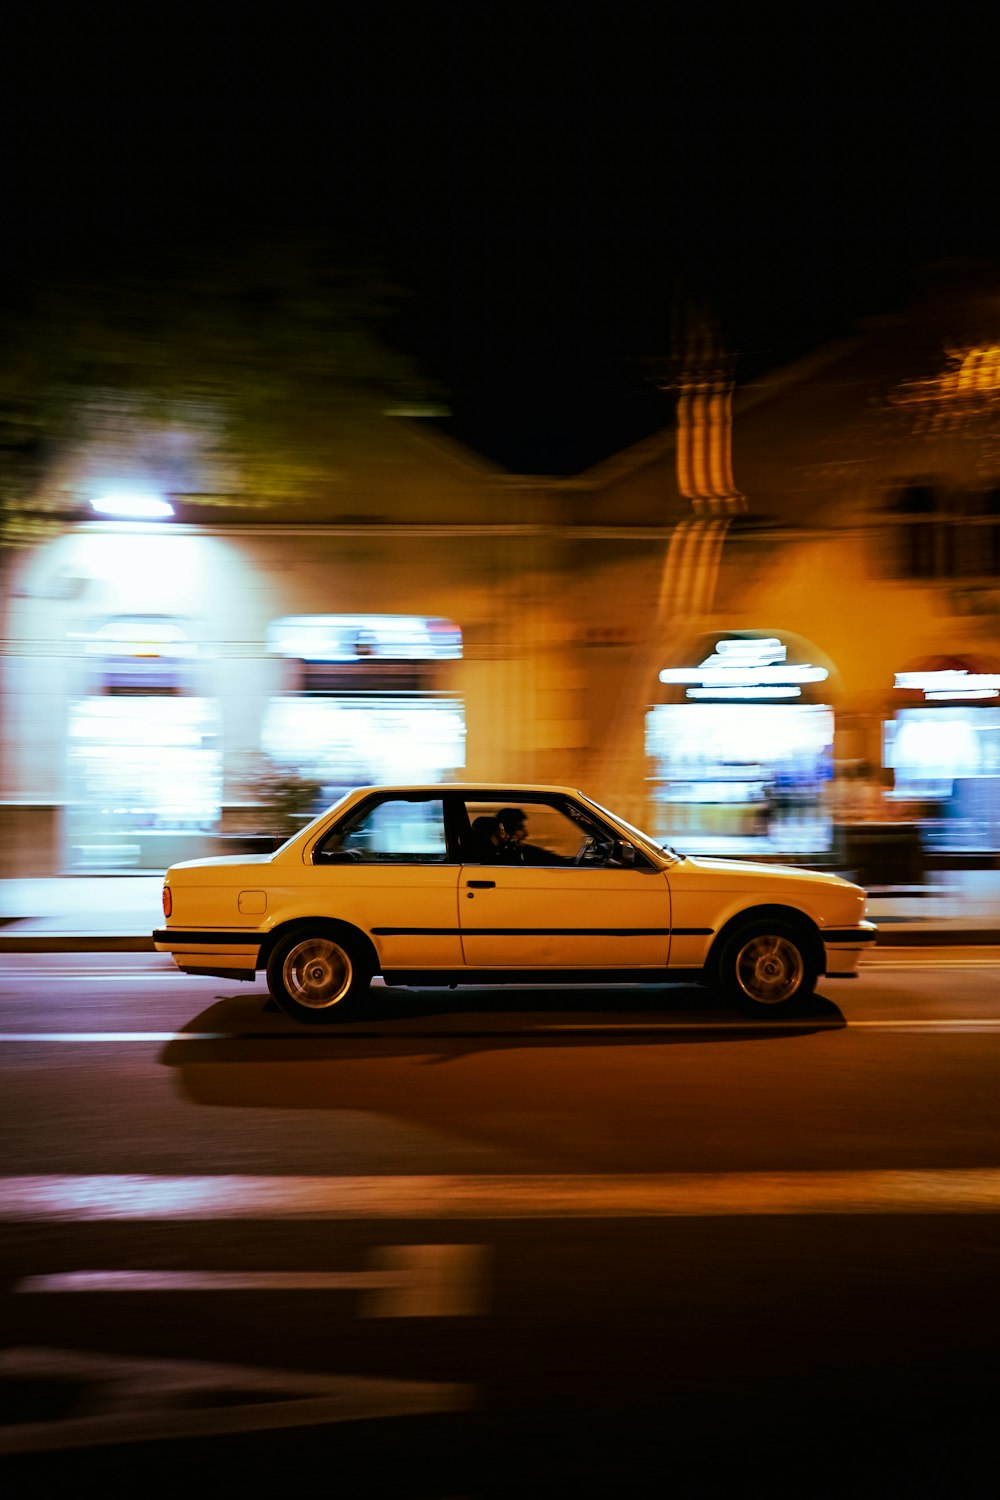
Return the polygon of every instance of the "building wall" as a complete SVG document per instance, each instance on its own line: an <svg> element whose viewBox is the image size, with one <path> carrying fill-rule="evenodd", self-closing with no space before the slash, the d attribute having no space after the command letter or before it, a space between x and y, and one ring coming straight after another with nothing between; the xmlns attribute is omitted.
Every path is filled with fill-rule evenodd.
<svg viewBox="0 0 1000 1500"><path fill-rule="evenodd" d="M464 699L467 729L465 774L471 779L575 783L642 824L650 807L644 717L657 696L657 674L706 632L762 629L803 638L835 667L838 760L879 760L882 720L893 711L893 675L915 660L942 652L1000 655L1000 623L988 579L966 586L891 576L895 532L884 514L893 488L906 476L929 474L953 486L995 483L1000 445L985 445L977 428L913 422L890 399L930 350L943 358L937 332L915 339L912 328L889 323L740 395L734 406L733 471L748 511L729 522L721 554L696 591L668 563L672 536L692 513L677 486L671 434L663 434L572 481L525 481L502 476L450 446L394 424L387 439L352 457L313 503L236 513L190 503L175 523L152 529L91 522L16 558L9 568L2 657L3 731L0 752L0 873L55 873L64 861L69 706L87 687L86 637L97 621L116 614L161 614L187 620L199 647L201 690L220 708L227 806L239 804L241 769L259 748L263 708L285 681L283 664L264 649L268 624L285 615L371 613L446 616L462 630L463 655L440 679Z"/></svg>
<svg viewBox="0 0 1000 1500"><path fill-rule="evenodd" d="M656 668L684 660L685 645L705 632L765 631L804 638L833 663L836 673L836 760L881 763L882 724L897 708L894 676L917 661L942 654L1000 659L997 577L957 579L900 577L901 531L888 514L901 483L925 475L945 496L1000 483L1000 446L987 409L1000 393L979 392L979 405L936 403L940 372L954 361L945 323L916 312L910 320L887 321L739 394L734 404L732 465L737 488L746 498L747 512L730 520L714 585L694 612L681 593L658 609L655 579L665 544L651 542L646 556L610 544L591 564L592 593L604 602L609 626L624 625L616 601L629 599L639 638L608 649L595 671L607 691L631 678L619 722L627 722L631 746L617 755L597 756L606 798L634 796L641 763L634 732L656 692ZM666 435L638 446L577 481L591 516L674 517L678 491L664 475L671 444ZM920 411L907 404L917 387L930 395Z"/></svg>
<svg viewBox="0 0 1000 1500"><path fill-rule="evenodd" d="M64 833L71 707L88 692L88 638L111 616L163 615L184 625L198 649L198 691L218 708L223 750L225 822L231 832L244 794L240 780L259 751L267 702L287 686L286 664L265 649L269 624L289 614L373 614L444 616L459 625L465 647L462 661L440 663L434 685L463 699L467 729L465 774L472 779L562 780L582 741L582 682L560 587L560 545L531 535L455 534L444 527L429 537L387 527L374 538L362 529L313 528L308 536L287 528L148 531L88 524L44 546L19 566L19 582L8 601L6 634L13 647L4 658L3 873L24 873L33 828L38 839L30 862L35 873L55 873L66 865ZM68 597L55 598L52 580L70 570L77 583ZM183 853L170 843L172 858L212 851L194 843Z"/></svg>

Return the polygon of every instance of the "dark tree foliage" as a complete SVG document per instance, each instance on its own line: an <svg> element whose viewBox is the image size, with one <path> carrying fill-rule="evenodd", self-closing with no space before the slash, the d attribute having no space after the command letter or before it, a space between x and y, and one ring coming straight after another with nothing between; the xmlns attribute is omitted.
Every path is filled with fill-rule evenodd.
<svg viewBox="0 0 1000 1500"><path fill-rule="evenodd" d="M356 444L369 440L380 416L391 407L425 401L436 393L409 359L379 338L405 294L389 280L371 249L323 234L257 235L252 241L149 248L81 259L70 269L39 268L8 289L0 320L0 518L6 543L31 540L75 513L86 499L74 484L73 456L96 444L122 475L150 470L168 490L200 494L201 503L279 505L284 497L308 495Z"/></svg>

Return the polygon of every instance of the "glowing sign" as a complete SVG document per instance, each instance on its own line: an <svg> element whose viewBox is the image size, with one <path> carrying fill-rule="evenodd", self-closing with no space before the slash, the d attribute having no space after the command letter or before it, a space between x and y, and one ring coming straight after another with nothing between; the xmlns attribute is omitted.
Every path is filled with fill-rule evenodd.
<svg viewBox="0 0 1000 1500"><path fill-rule="evenodd" d="M91 507L100 514L118 517L144 520L168 518L174 516L174 509L168 502L157 496L142 494L111 493L91 500Z"/></svg>
<svg viewBox="0 0 1000 1500"><path fill-rule="evenodd" d="M736 638L717 641L714 653L697 667L663 669L658 679L665 684L686 685L686 697L694 699L748 699L801 697L801 685L821 682L829 678L827 669L806 664L787 663L787 647L778 638Z"/></svg>
<svg viewBox="0 0 1000 1500"><path fill-rule="evenodd" d="M922 692L927 700L944 701L979 699L990 699L1000 697L1000 673L974 673L961 669L895 673L895 688Z"/></svg>
<svg viewBox="0 0 1000 1500"><path fill-rule="evenodd" d="M445 618L400 615L317 615L286 617L275 621L267 629L268 650L284 657L314 662L350 662L366 658L405 660L459 659L462 655L462 639L459 627Z"/></svg>

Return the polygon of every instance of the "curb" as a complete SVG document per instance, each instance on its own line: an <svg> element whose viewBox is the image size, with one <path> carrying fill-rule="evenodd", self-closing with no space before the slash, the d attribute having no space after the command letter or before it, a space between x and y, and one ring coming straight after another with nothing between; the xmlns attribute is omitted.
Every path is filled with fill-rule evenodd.
<svg viewBox="0 0 1000 1500"><path fill-rule="evenodd" d="M96 953L109 952L155 952L152 938L140 935L69 934L51 933L26 933L16 934L0 932L0 953L33 953L56 952Z"/></svg>
<svg viewBox="0 0 1000 1500"><path fill-rule="evenodd" d="M906 931L879 931L875 946L885 948L908 947L981 946L1000 946L1000 930L996 929L925 929Z"/></svg>

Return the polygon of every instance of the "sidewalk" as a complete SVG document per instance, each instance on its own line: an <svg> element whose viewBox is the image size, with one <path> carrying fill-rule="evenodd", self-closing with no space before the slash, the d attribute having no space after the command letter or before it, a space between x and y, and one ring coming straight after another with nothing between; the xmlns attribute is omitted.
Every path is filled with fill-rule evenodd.
<svg viewBox="0 0 1000 1500"><path fill-rule="evenodd" d="M160 898L162 875L139 875L0 880L0 952L64 951L73 952L153 951L151 932L163 922ZM878 925L880 946L1000 944L1000 870L936 871L925 886L869 891L869 916Z"/></svg>
<svg viewBox="0 0 1000 1500"><path fill-rule="evenodd" d="M152 929L163 924L161 900L162 875L100 876L0 880L0 952L113 952L144 951L153 952Z"/></svg>

